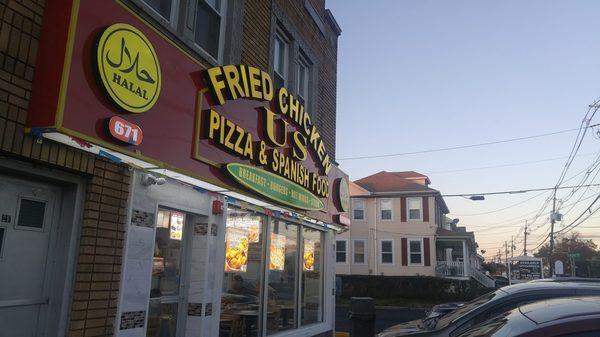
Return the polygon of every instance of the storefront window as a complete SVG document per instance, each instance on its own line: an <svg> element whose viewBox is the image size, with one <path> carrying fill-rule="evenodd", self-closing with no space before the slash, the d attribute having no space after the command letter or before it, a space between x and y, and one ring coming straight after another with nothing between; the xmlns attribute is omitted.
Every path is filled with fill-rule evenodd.
<svg viewBox="0 0 600 337"><path fill-rule="evenodd" d="M157 219L152 274L148 319L147 336L176 336L177 318L181 272L181 262L183 246L183 233L185 218L185 213L167 210L159 210Z"/></svg>
<svg viewBox="0 0 600 337"><path fill-rule="evenodd" d="M226 225L225 246L225 258L224 275L222 289L220 325L220 336L234 337L241 336L259 336L259 314L263 272L264 268L262 264L263 239L263 224L264 218L251 212L237 209L229 208Z"/></svg>
<svg viewBox="0 0 600 337"><path fill-rule="evenodd" d="M304 325L323 321L323 278L322 235L320 231L304 227L302 231L303 247L303 256L301 296L301 324Z"/></svg>
<svg viewBox="0 0 600 337"><path fill-rule="evenodd" d="M268 299L266 311L267 313L267 334L272 334L281 331L292 329L297 327L296 297L298 264L298 251L297 247L298 237L298 226L285 221L273 220L270 232L269 267L268 278Z"/></svg>
<svg viewBox="0 0 600 337"><path fill-rule="evenodd" d="M324 232L291 222L264 216L251 211L229 207L226 221L224 275L222 287L220 326L220 337L243 337L269 335L324 321L323 309L324 299Z"/></svg>

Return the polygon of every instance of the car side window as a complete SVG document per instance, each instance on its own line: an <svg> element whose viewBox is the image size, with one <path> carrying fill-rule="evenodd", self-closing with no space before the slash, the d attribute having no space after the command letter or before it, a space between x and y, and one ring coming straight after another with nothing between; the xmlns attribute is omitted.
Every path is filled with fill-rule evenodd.
<svg viewBox="0 0 600 337"><path fill-rule="evenodd" d="M450 335L451 337L457 336L469 329L486 321L508 311L520 306L537 300L543 298L548 298L546 297L533 297L529 296L515 299L498 305L490 308L476 315L470 319L453 331Z"/></svg>

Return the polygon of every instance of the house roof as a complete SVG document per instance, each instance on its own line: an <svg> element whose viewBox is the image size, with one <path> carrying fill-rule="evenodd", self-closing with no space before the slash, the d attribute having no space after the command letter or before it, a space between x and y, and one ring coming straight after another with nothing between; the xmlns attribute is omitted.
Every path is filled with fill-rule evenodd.
<svg viewBox="0 0 600 337"><path fill-rule="evenodd" d="M351 181L349 183L349 193L351 197L356 196L369 196L370 194L370 192L359 185Z"/></svg>
<svg viewBox="0 0 600 337"><path fill-rule="evenodd" d="M413 171L393 172L382 171L355 181L350 186L350 196L352 197L385 195L396 194L404 195L419 194L431 195L435 196L436 200L442 207L444 213L448 213L449 210L440 192L427 186L430 182L428 177L422 174ZM425 185L415 182L418 179L425 179Z"/></svg>
<svg viewBox="0 0 600 337"><path fill-rule="evenodd" d="M424 179L426 184L430 184L431 182L428 176L422 174L414 171L401 171L397 172L388 172L405 179L413 180L417 180Z"/></svg>
<svg viewBox="0 0 600 337"><path fill-rule="evenodd" d="M425 176L411 171L407 172L390 172L382 171L355 181L354 182L361 187L373 193L390 193L395 192L399 193L410 192L426 192L439 193L438 191L429 187L412 181L414 179L426 177L425 178L429 179ZM412 176L412 178L407 178L407 176ZM420 177L415 176L420 175Z"/></svg>
<svg viewBox="0 0 600 337"><path fill-rule="evenodd" d="M470 236L470 237L474 236L474 232L458 231L450 230L443 228L437 228L437 233L435 233L439 236L458 236L463 237Z"/></svg>

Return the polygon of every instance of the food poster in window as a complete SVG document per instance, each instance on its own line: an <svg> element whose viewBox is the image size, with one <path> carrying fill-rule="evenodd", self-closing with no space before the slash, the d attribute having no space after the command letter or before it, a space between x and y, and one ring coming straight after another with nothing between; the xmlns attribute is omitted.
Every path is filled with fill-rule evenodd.
<svg viewBox="0 0 600 337"><path fill-rule="evenodd" d="M259 242L259 237L262 220L260 216L257 216L246 213L240 213L235 213L232 215L228 216L227 223L227 227L232 227L246 230L248 234L248 243L255 243Z"/></svg>
<svg viewBox="0 0 600 337"><path fill-rule="evenodd" d="M225 242L225 250L226 254L225 259L225 272L246 272L247 268L248 254L248 234L246 230L232 227L228 227L226 231Z"/></svg>
<svg viewBox="0 0 600 337"><path fill-rule="evenodd" d="M312 240L306 239L304 239L304 243L303 264L303 270L306 271L314 271L315 255L315 246L316 242Z"/></svg>
<svg viewBox="0 0 600 337"><path fill-rule="evenodd" d="M170 239L177 240L181 240L182 238L184 220L184 216L186 216L182 213L176 212L171 212L170 219Z"/></svg>
<svg viewBox="0 0 600 337"><path fill-rule="evenodd" d="M273 233L271 233L270 254L269 269L274 270L283 271L285 262L285 251L286 239L285 235Z"/></svg>

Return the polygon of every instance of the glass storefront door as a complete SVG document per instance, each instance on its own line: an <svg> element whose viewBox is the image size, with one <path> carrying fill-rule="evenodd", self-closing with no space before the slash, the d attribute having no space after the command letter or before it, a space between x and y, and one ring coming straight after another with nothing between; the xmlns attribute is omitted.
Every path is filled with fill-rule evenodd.
<svg viewBox="0 0 600 337"><path fill-rule="evenodd" d="M178 313L183 306L185 298L181 280L184 275L183 260L185 256L184 252L185 246L185 235L186 213L165 209L159 209L157 219L154 250L149 308L148 313L147 337L174 337L179 336L177 330L179 317Z"/></svg>

